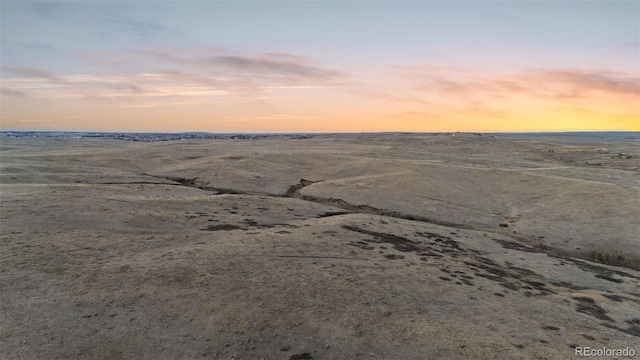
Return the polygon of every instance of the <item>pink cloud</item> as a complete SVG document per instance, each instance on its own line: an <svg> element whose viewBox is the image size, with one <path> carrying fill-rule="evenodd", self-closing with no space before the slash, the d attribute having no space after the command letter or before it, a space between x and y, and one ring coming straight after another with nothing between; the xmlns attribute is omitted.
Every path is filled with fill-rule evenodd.
<svg viewBox="0 0 640 360"><path fill-rule="evenodd" d="M76 52L74 56L88 59L86 65L92 66L95 70L79 74L57 75L45 69L17 66L4 68L17 77L6 79L11 84L17 85L15 91L32 90L36 98L63 98L76 99L80 98L129 106L134 103L159 104L164 100L168 103L206 103L213 97L234 95L263 94L286 90L305 89L330 86L339 86L346 77L342 72L317 65L312 59L300 55L282 52L238 53L214 47L188 49L149 49L114 52ZM54 90L52 84L63 86ZM148 101L152 96L155 101Z"/></svg>
<svg viewBox="0 0 640 360"><path fill-rule="evenodd" d="M581 69L533 69L511 74L486 74L479 70L474 71L467 69L461 73L457 68L431 66L416 68L405 68L395 73L421 90L442 91L460 95L468 95L479 94L501 96L512 94L526 94L534 96L550 96L566 94L581 94L593 92L637 96L640 92L640 77L634 74L617 73L605 70Z"/></svg>
<svg viewBox="0 0 640 360"><path fill-rule="evenodd" d="M640 77L627 74L616 73L609 71L587 70L563 69L542 70L539 76L543 80L558 84L563 84L575 93L592 91L596 91L613 94L640 95Z"/></svg>

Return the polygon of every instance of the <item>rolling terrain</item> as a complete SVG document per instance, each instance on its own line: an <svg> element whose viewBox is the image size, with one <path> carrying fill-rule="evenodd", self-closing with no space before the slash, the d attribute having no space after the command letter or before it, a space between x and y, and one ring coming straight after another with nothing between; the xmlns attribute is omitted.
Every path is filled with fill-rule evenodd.
<svg viewBox="0 0 640 360"><path fill-rule="evenodd" d="M161 358L294 359L573 358L576 347L640 349L640 167L637 135L585 134L340 134L311 136L135 142L104 138L20 137L0 136L0 354L6 359L45 358L157 359Z"/></svg>

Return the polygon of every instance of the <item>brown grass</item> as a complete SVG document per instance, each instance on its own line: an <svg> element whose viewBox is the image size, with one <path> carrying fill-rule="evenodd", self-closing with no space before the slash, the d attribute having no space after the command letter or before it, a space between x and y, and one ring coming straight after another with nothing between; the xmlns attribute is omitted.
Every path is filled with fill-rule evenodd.
<svg viewBox="0 0 640 360"><path fill-rule="evenodd" d="M595 262L604 264L608 265L619 266L629 268L635 268L633 260L628 256L621 251L616 251L615 256L608 253L604 253L598 250L591 250L591 259Z"/></svg>

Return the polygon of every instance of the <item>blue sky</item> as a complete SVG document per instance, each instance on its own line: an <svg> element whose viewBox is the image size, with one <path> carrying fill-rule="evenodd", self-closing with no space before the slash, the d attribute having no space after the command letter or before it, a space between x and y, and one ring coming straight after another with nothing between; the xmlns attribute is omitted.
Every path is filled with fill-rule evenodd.
<svg viewBox="0 0 640 360"><path fill-rule="evenodd" d="M39 127L65 129L283 131L304 130L299 121L304 119L309 131L444 130L539 130L638 129L637 84L640 72L640 2L636 1L290 1L85 1L45 2L1 1L2 38L2 129ZM89 118L96 111L102 115Z"/></svg>

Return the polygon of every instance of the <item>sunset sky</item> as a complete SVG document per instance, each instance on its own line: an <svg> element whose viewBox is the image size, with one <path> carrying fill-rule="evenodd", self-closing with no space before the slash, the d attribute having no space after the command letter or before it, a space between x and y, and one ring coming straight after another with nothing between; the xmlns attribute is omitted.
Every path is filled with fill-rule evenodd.
<svg viewBox="0 0 640 360"><path fill-rule="evenodd" d="M278 1L34 1L1 1L1 130L282 132L439 131L545 131L640 130L640 1Z"/></svg>

